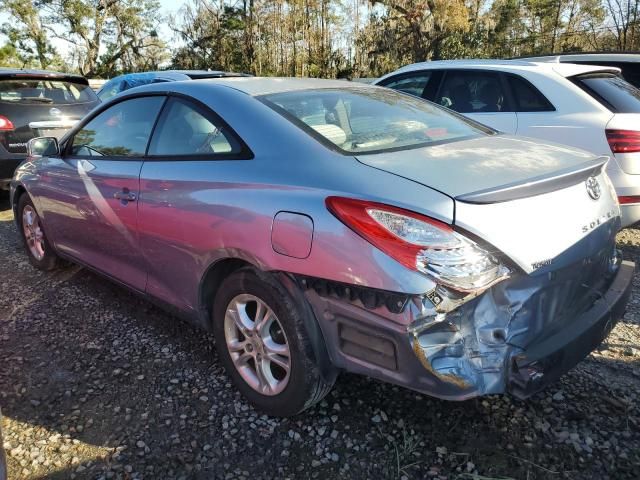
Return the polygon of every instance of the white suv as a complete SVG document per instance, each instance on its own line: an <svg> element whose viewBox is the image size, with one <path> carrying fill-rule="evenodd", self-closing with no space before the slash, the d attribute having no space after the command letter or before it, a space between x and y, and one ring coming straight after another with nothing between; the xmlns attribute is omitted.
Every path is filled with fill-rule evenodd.
<svg viewBox="0 0 640 480"><path fill-rule="evenodd" d="M640 90L623 80L618 68L562 63L540 63L512 60L453 60L426 62L408 65L377 80L375 84L406 92L448 107L472 119L506 133L538 138L580 148L601 155L613 156L607 167L607 172L615 187L622 210L623 227L640 221Z"/></svg>

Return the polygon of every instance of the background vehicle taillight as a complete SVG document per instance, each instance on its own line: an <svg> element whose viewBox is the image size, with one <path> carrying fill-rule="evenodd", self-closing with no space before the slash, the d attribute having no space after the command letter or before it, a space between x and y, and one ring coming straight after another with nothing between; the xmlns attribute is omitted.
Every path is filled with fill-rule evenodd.
<svg viewBox="0 0 640 480"><path fill-rule="evenodd" d="M14 126L13 124L7 117L0 115L0 131L12 131L14 130Z"/></svg>
<svg viewBox="0 0 640 480"><path fill-rule="evenodd" d="M607 140L613 153L625 153L640 152L640 131L613 129L607 129L606 134Z"/></svg>
<svg viewBox="0 0 640 480"><path fill-rule="evenodd" d="M640 203L640 196L618 196L618 200L619 204L624 205Z"/></svg>
<svg viewBox="0 0 640 480"><path fill-rule="evenodd" d="M482 290L507 277L510 271L492 255L470 239L453 230L450 225L414 212L379 203L340 197L328 197L326 201L327 208L341 221L366 240L406 267L430 276L440 284L458 291L467 292Z"/></svg>

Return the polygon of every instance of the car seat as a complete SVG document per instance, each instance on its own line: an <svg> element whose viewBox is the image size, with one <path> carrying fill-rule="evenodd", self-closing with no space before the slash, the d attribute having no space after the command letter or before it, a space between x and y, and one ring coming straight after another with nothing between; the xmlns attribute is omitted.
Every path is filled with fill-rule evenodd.
<svg viewBox="0 0 640 480"><path fill-rule="evenodd" d="M452 104L451 108L456 111L461 112L469 112L473 111L473 107L471 101L471 95L468 86L465 84L459 84L451 89L451 93L450 97Z"/></svg>
<svg viewBox="0 0 640 480"><path fill-rule="evenodd" d="M485 112L500 112L502 105L502 96L499 87L493 82L489 82L481 88L477 99L485 105L478 111Z"/></svg>

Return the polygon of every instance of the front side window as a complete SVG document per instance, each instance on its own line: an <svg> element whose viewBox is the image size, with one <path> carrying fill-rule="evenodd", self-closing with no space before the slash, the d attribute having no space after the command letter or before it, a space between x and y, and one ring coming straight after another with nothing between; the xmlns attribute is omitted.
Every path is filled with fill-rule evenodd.
<svg viewBox="0 0 640 480"><path fill-rule="evenodd" d="M388 89L376 88L328 89L308 90L271 94L260 97L265 103L318 139L339 149L344 153L368 153L429 145L433 143L481 135L493 132L450 113L429 102Z"/></svg>
<svg viewBox="0 0 640 480"><path fill-rule="evenodd" d="M151 142L148 154L154 156L183 156L221 154L239 154L242 149L241 145L220 121L214 119L204 111L191 103L177 98L171 98L167 104L158 123Z"/></svg>
<svg viewBox="0 0 640 480"><path fill-rule="evenodd" d="M24 104L48 104L59 105L94 102L97 98L94 92L88 85L66 81L61 81L49 79L26 79L20 79L0 80L0 101L4 102Z"/></svg>
<svg viewBox="0 0 640 480"><path fill-rule="evenodd" d="M117 103L99 114L82 127L75 135L72 140L71 151L72 155L91 156L107 156L128 157L145 155L146 149L152 129L165 97L159 96L150 96L130 99Z"/></svg>
<svg viewBox="0 0 640 480"><path fill-rule="evenodd" d="M512 91L514 100L516 104L516 110L519 112L535 112L554 111L555 109L545 97L531 84L518 76L513 75L508 77L508 81Z"/></svg>
<svg viewBox="0 0 640 480"><path fill-rule="evenodd" d="M453 71L448 71L437 96L437 103L461 113L505 112L509 110L501 79L499 74L489 72Z"/></svg>
<svg viewBox="0 0 640 480"><path fill-rule="evenodd" d="M640 90L629 83L619 76L612 74L593 74L575 77L574 82L593 97L608 108L615 113L640 113Z"/></svg>
<svg viewBox="0 0 640 480"><path fill-rule="evenodd" d="M421 97L431 77L431 72L422 72L420 73L406 75L386 81L382 85L386 87L416 96Z"/></svg>

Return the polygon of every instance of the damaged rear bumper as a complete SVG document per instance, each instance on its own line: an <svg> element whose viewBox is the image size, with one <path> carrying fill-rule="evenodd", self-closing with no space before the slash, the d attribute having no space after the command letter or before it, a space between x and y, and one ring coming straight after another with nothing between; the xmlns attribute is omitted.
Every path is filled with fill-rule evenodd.
<svg viewBox="0 0 640 480"><path fill-rule="evenodd" d="M508 387L508 391L518 398L524 399L534 394L556 380L582 360L604 340L618 321L624 314L631 290L635 264L631 262L622 262L612 283L601 299L596 302L591 309L584 313L567 327L541 342L530 346L526 350L514 354L511 358Z"/></svg>
<svg viewBox="0 0 640 480"><path fill-rule="evenodd" d="M623 314L629 297L635 264L623 261L594 301L585 309L572 302L563 305L562 299L579 286L569 281L573 266L548 277L555 281L526 277L507 281L446 315L424 316L424 297L408 297L405 304L392 294L368 292L380 301L368 304L344 286L306 280L299 282L313 310L321 330L330 363L337 368L379 379L447 400L463 400L482 395L508 393L520 398L525 398L537 392L569 370L599 345ZM543 326L541 318L562 318L552 332ZM387 305L405 305L395 313Z"/></svg>

